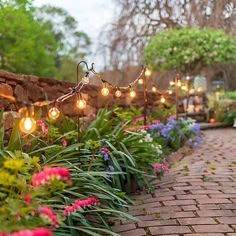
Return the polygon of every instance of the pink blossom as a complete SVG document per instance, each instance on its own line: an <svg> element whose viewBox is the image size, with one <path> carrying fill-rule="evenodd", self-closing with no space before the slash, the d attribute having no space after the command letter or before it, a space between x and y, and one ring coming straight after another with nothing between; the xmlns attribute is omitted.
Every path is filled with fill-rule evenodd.
<svg viewBox="0 0 236 236"><path fill-rule="evenodd" d="M173 114L169 116L168 119L175 118L176 118L176 114Z"/></svg>
<svg viewBox="0 0 236 236"><path fill-rule="evenodd" d="M162 168L165 172L169 172L169 168L165 165L161 163L154 163L152 164L151 164L155 171L159 171L159 168Z"/></svg>
<svg viewBox="0 0 236 236"><path fill-rule="evenodd" d="M101 152L106 153L110 152L109 151L107 148L103 147L99 150L101 150Z"/></svg>
<svg viewBox="0 0 236 236"><path fill-rule="evenodd" d="M27 194L23 196L23 200L24 200L26 204L30 204L31 202L31 196L28 192Z"/></svg>
<svg viewBox="0 0 236 236"><path fill-rule="evenodd" d="M89 198L83 200L79 199L75 200L76 201L72 202L71 206L65 206L64 210L62 214L64 216L69 215L74 211L78 210L81 207L86 207L92 204L98 204L100 202L97 198L93 197L89 197Z"/></svg>
<svg viewBox="0 0 236 236"><path fill-rule="evenodd" d="M41 128L42 133L44 136L48 133L48 129L47 129L45 124L42 120L38 120L37 122L38 124Z"/></svg>
<svg viewBox="0 0 236 236"><path fill-rule="evenodd" d="M32 177L32 183L34 187L36 187L40 185L45 185L45 184L54 180L64 180L70 183L71 181L69 170L63 167L45 167L42 171L38 173L34 173Z"/></svg>
<svg viewBox="0 0 236 236"><path fill-rule="evenodd" d="M30 147L32 144L29 142L28 142L24 145L26 147Z"/></svg>
<svg viewBox="0 0 236 236"><path fill-rule="evenodd" d="M67 145L67 141L65 137L62 137L61 140L63 146L66 147Z"/></svg>
<svg viewBox="0 0 236 236"><path fill-rule="evenodd" d="M140 121L143 121L144 120L144 116L140 117L139 117L135 119L133 123L135 124ZM148 116L146 116L146 119L148 119Z"/></svg>
<svg viewBox="0 0 236 236"><path fill-rule="evenodd" d="M52 226L56 227L59 223L58 220L54 214L52 209L47 206L42 206L44 207L39 207L38 210L39 214L43 216L45 216L43 215L47 216L50 221Z"/></svg>
<svg viewBox="0 0 236 236"><path fill-rule="evenodd" d="M152 123L160 123L160 120L158 119L154 119L156 120L152 120Z"/></svg>
<svg viewBox="0 0 236 236"><path fill-rule="evenodd" d="M52 236L52 232L49 230L45 228L41 227L31 230L27 229L24 229L16 232L10 233L12 234L8 234L8 236ZM7 236L7 234L5 233L0 233L0 236Z"/></svg>

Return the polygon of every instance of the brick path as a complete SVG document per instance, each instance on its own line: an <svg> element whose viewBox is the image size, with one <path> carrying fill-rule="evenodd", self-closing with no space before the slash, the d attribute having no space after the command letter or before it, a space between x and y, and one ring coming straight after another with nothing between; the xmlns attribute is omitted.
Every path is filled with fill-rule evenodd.
<svg viewBox="0 0 236 236"><path fill-rule="evenodd" d="M145 194L135 196L136 204L130 208L129 212L133 215L139 218L141 222L126 221L113 227L113 230L123 236L167 235L176 236L180 236L184 235L189 236L236 236L236 129L218 129L216 130L208 130L203 132L203 141L200 147L191 155L186 157L172 167L169 173L165 174L161 180L154 180L155 191L153 195Z"/></svg>

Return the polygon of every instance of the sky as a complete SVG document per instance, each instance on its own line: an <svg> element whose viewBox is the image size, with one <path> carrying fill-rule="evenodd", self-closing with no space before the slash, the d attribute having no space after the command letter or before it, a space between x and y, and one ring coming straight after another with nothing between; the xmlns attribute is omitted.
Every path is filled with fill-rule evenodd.
<svg viewBox="0 0 236 236"><path fill-rule="evenodd" d="M91 39L93 44L91 48L92 53L88 59L92 61L88 62L90 65L94 61L96 68L102 68L104 65L104 63L101 56L95 54L98 46L99 40L99 35L101 31L105 26L107 24L111 22L113 18L115 9L114 0L34 0L34 5L39 7L45 4L48 4L56 6L61 7L67 10L71 16L72 16L77 20L78 24L78 30L85 32Z"/></svg>

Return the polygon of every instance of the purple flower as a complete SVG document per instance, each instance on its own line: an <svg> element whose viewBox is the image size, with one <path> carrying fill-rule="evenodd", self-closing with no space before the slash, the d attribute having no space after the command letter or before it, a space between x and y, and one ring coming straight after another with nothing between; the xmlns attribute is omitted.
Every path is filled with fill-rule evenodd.
<svg viewBox="0 0 236 236"><path fill-rule="evenodd" d="M104 161L106 161L110 158L109 157L108 153L104 153L103 155Z"/></svg>
<svg viewBox="0 0 236 236"><path fill-rule="evenodd" d="M194 132L192 133L198 134L200 131L200 127L198 123L195 123L189 126L189 131Z"/></svg>
<svg viewBox="0 0 236 236"><path fill-rule="evenodd" d="M113 172L114 171L114 167L112 165L108 165L107 170Z"/></svg>

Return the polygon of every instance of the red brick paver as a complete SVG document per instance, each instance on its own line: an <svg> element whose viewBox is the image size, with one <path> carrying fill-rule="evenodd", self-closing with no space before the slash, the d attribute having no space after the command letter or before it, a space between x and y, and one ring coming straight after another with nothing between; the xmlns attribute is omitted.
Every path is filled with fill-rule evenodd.
<svg viewBox="0 0 236 236"><path fill-rule="evenodd" d="M153 183L155 189L153 195L143 193L134 197L136 201L136 205L130 208L129 214L133 214L142 221L141 222L123 221L119 224L113 227L113 231L123 236L152 236L156 235L175 236L236 236L236 129L226 128L228 129L220 129L204 131L202 144L190 155L184 158L173 166L169 173L165 174L160 180L154 180Z"/></svg>

